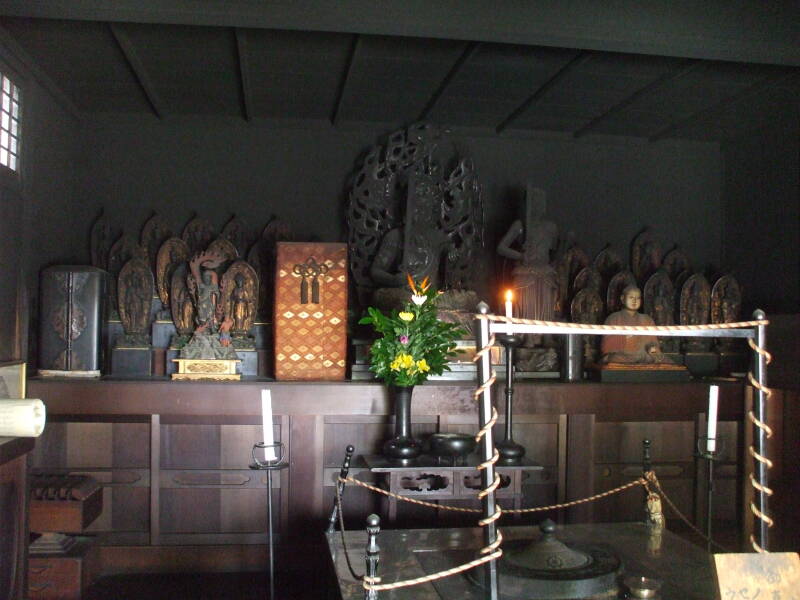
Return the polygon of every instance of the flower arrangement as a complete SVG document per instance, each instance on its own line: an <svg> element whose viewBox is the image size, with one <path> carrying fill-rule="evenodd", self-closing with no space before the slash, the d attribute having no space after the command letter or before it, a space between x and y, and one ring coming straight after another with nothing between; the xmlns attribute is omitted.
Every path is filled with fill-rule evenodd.
<svg viewBox="0 0 800 600"><path fill-rule="evenodd" d="M408 281L412 296L403 311L393 311L389 317L377 309L369 306L367 315L360 320L359 324L371 324L377 333L383 335L371 345L371 370L388 384L399 386L411 386L422 383L432 374L440 375L443 371L448 370L447 360L457 354L455 342L466 332L455 324L440 321L437 317L436 305L439 293L430 287L427 277L418 284L409 274Z"/></svg>

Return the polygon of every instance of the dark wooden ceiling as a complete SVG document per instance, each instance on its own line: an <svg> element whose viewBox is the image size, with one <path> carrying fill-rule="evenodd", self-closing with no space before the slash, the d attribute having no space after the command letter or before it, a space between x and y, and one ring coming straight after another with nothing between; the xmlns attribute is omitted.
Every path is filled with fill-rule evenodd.
<svg viewBox="0 0 800 600"><path fill-rule="evenodd" d="M799 92L797 65L726 61L701 58L452 39L219 26L3 17L0 23L9 36L83 113L151 113L162 119L175 115L216 115L251 119L344 123L370 123L393 128L423 118L464 130L509 135L549 132L569 136L616 135L650 139L677 138L717 141L727 139L757 127L765 115Z"/></svg>

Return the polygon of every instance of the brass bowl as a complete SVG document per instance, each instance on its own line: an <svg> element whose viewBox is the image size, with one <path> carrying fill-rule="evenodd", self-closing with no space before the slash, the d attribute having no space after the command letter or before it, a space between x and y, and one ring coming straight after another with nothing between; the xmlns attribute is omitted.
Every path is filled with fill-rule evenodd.
<svg viewBox="0 0 800 600"><path fill-rule="evenodd" d="M628 576L624 578L623 582L630 592L633 598L641 599L656 598L662 584L661 580L642 576Z"/></svg>

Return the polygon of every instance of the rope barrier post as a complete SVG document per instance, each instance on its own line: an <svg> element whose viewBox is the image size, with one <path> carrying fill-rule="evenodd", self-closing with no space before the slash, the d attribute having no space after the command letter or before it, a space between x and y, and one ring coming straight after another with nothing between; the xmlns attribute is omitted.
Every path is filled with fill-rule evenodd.
<svg viewBox="0 0 800 600"><path fill-rule="evenodd" d="M365 557L366 567L366 574L364 579L368 583L376 583L378 578L377 575L380 549L377 542L377 537L380 530L380 518L377 514L372 514L367 517L366 524L366 530L368 538ZM365 589L364 600L378 600L378 591L373 589Z"/></svg>
<svg viewBox="0 0 800 600"><path fill-rule="evenodd" d="M495 450L492 431L489 427L481 438L480 453L486 467L481 470L482 476L482 487L485 491L495 480L495 471L493 461ZM486 600L499 600L499 585L496 559L485 563L485 578ZM491 386L487 386L479 398L479 424L482 429L489 423L492 417ZM490 334L490 320L478 318L475 323L476 339L476 349L479 351L489 346ZM489 383L492 374L491 361L491 352L487 351L482 354L477 364L478 383L482 386ZM482 498L483 519L488 519L494 516L497 509L494 490L490 489ZM487 547L495 544L498 538L498 531L496 521L487 522L484 528L484 543ZM478 312L482 315L487 315L490 307L485 303L481 302L478 306Z"/></svg>
<svg viewBox="0 0 800 600"><path fill-rule="evenodd" d="M355 449L353 445L348 445L346 448L346 454L339 475L339 479L336 484L338 489L339 498L343 494L345 485L344 481L348 476L351 460ZM326 533L334 533L338 516L338 504L335 497L332 511L329 519L329 523L327 528Z"/></svg>
<svg viewBox="0 0 800 600"><path fill-rule="evenodd" d="M767 423L766 406L768 394L767 389L767 356L762 352L754 352L754 362L758 384L755 396L755 404L753 408L757 418L763 424ZM756 490L756 502L761 515L767 516L768 482L768 472L769 464L765 461L755 460L754 469L756 478L760 486ZM755 424L753 438L757 455L766 458L766 440L767 434L764 428ZM768 534L769 520L762 518L758 518L757 534L758 538L757 542L761 549L768 552ZM756 328L756 345L764 351L766 348L766 324L759 324ZM753 312L754 321L765 321L766 317L764 312L760 309Z"/></svg>

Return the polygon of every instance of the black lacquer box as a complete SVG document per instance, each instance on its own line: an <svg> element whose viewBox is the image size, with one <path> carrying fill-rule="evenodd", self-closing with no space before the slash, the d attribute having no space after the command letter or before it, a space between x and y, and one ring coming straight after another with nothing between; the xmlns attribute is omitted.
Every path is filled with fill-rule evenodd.
<svg viewBox="0 0 800 600"><path fill-rule="evenodd" d="M99 376L103 362L102 334L105 317L108 275L106 271L88 266L54 266L42 270L40 284L41 311L40 318L39 372L43 376Z"/></svg>

